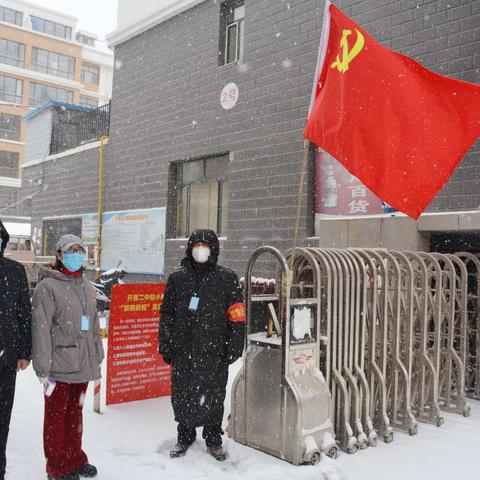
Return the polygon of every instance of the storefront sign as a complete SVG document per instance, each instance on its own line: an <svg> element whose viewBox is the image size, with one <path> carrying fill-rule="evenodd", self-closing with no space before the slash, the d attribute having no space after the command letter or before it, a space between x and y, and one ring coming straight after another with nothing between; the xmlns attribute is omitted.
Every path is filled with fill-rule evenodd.
<svg viewBox="0 0 480 480"><path fill-rule="evenodd" d="M396 211L376 196L355 177L348 172L338 161L326 152L320 150L316 152L316 163L315 167L316 177L316 206L315 210L317 214L347 216L353 216L390 213Z"/></svg>
<svg viewBox="0 0 480 480"><path fill-rule="evenodd" d="M162 356L158 352L159 313L165 285L161 284L124 284L113 286L108 335L107 374L107 390L106 401L107 405L147 399L170 395L171 390L170 379L170 366L164 363Z"/></svg>

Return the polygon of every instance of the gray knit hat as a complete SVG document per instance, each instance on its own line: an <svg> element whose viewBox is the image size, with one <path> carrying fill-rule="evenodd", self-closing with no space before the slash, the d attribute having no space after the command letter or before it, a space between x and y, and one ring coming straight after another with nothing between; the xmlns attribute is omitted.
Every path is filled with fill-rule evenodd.
<svg viewBox="0 0 480 480"><path fill-rule="evenodd" d="M85 252L85 247L82 240L78 237L72 234L66 234L61 237L57 243L56 248L57 251L65 252L69 250L73 245L80 245L83 249Z"/></svg>

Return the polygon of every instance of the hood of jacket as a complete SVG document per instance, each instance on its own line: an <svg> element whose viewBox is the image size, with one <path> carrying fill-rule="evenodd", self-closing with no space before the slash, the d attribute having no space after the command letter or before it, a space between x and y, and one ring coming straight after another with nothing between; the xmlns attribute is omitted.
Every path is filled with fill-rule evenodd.
<svg viewBox="0 0 480 480"><path fill-rule="evenodd" d="M205 229L198 229L193 231L189 238L184 258L181 263L182 266L194 266L195 262L192 255L192 248L194 243L198 242L202 242L209 245L211 252L208 261L209 268L213 268L216 266L220 252L220 246L218 236L213 230Z"/></svg>
<svg viewBox="0 0 480 480"><path fill-rule="evenodd" d="M3 256L4 251L6 247L10 237L8 233L1 220L0 221L0 237L2 240L2 245L0 251L0 256Z"/></svg>

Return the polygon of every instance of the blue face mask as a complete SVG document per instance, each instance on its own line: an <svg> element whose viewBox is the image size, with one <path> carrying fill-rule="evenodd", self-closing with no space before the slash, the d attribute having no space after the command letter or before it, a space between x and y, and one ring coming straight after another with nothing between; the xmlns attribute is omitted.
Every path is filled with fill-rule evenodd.
<svg viewBox="0 0 480 480"><path fill-rule="evenodd" d="M62 262L66 269L67 269L71 272L75 272L79 270L83 266L85 258L85 253L75 252L73 253L64 253Z"/></svg>

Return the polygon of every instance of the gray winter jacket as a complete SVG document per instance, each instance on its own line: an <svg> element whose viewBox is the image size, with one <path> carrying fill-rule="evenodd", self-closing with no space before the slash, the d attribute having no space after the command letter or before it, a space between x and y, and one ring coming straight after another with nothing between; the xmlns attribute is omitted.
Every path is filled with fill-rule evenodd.
<svg viewBox="0 0 480 480"><path fill-rule="evenodd" d="M37 375L42 377L51 376L56 380L68 383L82 383L101 378L100 365L104 357L103 347L96 306L95 290L91 284L84 276L78 277L66 275L59 271L51 269L43 269L41 273L42 280L38 284L35 290L32 303L33 308L32 317L32 357L33 367ZM82 317L84 313L82 303L87 307L89 320L88 330L82 330Z"/></svg>

